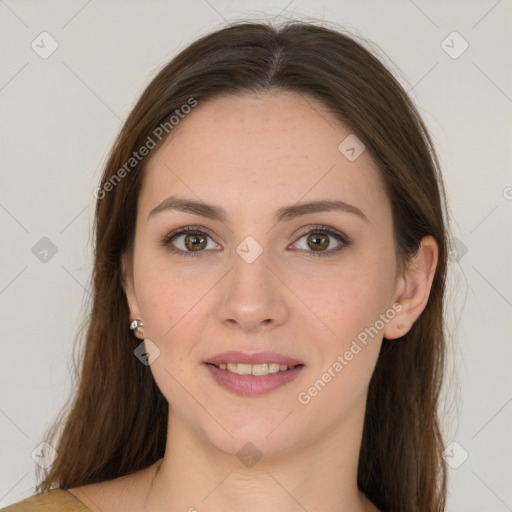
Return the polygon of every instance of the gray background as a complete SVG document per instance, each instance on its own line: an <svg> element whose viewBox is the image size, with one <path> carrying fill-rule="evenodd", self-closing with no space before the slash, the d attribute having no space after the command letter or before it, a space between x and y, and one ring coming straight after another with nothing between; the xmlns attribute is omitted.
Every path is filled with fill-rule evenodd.
<svg viewBox="0 0 512 512"><path fill-rule="evenodd" d="M36 453L47 428L64 403L73 385L72 371L76 332L87 306L91 255L91 229L95 189L108 151L123 120L148 81L163 64L198 36L241 18L318 18L333 22L375 42L384 53L381 57L394 71L419 108L433 136L441 160L451 208L454 239L447 306L450 352L443 417L450 471L448 511L512 511L511 430L512 423L511 348L511 227L512 187L510 143L511 139L511 1L326 1L232 2L224 0L158 1L28 1L0 0L0 33L2 57L0 71L1 158L0 217L2 232L0 294L2 345L0 397L1 461L0 506L5 506L34 494ZM47 59L39 54L51 50L51 38L39 35L46 30L59 46Z"/></svg>

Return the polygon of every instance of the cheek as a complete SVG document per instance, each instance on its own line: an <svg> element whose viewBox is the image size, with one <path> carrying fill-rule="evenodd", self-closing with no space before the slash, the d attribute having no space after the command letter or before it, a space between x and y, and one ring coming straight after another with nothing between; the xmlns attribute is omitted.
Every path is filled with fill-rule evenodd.
<svg viewBox="0 0 512 512"><path fill-rule="evenodd" d="M151 364L151 371L157 385L169 402L178 407L185 407L188 399L183 396L182 383L187 383L188 388L193 378L195 370L190 363L193 359L194 342L202 337L203 322L197 322L197 315L201 314L202 298L208 290L203 290L204 283L194 282L181 276L176 270L171 270L154 266L146 268L143 280L138 284L137 295L142 317L145 323L144 335L154 343L159 351L159 355Z"/></svg>
<svg viewBox="0 0 512 512"><path fill-rule="evenodd" d="M327 328L320 331L312 328L309 335L314 341L316 355L318 359L318 378L335 383L329 387L348 394L357 393L367 386L377 360L381 345L383 328L395 315L395 311L390 308L390 300L393 291L395 262L393 250L383 248L380 252L373 249L365 254L358 254L338 272L333 272L330 278L318 281L322 283L322 291L314 287L303 288L302 293L310 298L312 304L316 304L316 311ZM319 373L328 370L337 376L327 375L323 379ZM317 327L323 326L315 319Z"/></svg>
<svg viewBox="0 0 512 512"><path fill-rule="evenodd" d="M175 383L171 377L175 377L179 382L190 381L197 368L190 363L198 361L198 341L204 338L205 323L211 316L212 301L214 296L213 289L218 279L213 273L199 272L190 265L174 265L164 256L149 253L141 256L138 261L136 290L139 307L144 324L144 335L156 345L160 352L158 358L150 365L155 379L168 399L172 397Z"/></svg>
<svg viewBox="0 0 512 512"><path fill-rule="evenodd" d="M303 279L297 280L297 295L304 297L304 302L311 306L311 310L315 312L318 319L311 318L311 322L316 322L318 328L316 337L325 341L327 346L333 346L337 349L342 349L361 332L374 325L379 318L389 307L389 302L393 289L393 263L384 255L377 260L369 254L365 257L359 254L347 260L337 270L332 267L329 272L321 275L308 276L312 279Z"/></svg>
<svg viewBox="0 0 512 512"><path fill-rule="evenodd" d="M168 255L160 248L156 250L141 250L137 256L135 269L137 302L146 326L145 334L163 344L168 339L172 339L176 331L183 328L188 319L194 316L194 308L201 300L211 286L208 276L199 279L194 277L189 268L172 263ZM188 328L193 327L194 323L188 322Z"/></svg>
<svg viewBox="0 0 512 512"><path fill-rule="evenodd" d="M314 346L313 358L315 362L313 370L297 396L297 400L308 416L321 415L326 424L339 420L353 407L361 401L366 392L377 361L382 341L382 326L378 323L387 306L389 279L384 273L380 264L369 265L367 259L364 266L350 268L350 272L340 274L337 279L325 283L323 295L316 292L319 315L329 328L325 329L326 335L319 335L318 330L310 329L310 336Z"/></svg>

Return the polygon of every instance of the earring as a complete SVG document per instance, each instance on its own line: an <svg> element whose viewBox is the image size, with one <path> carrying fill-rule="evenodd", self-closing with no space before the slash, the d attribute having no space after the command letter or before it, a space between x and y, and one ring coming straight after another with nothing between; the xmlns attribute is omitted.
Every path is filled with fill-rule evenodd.
<svg viewBox="0 0 512 512"><path fill-rule="evenodd" d="M142 334L142 328L144 325L142 321L136 319L131 322L130 327L131 330L136 332L137 333Z"/></svg>

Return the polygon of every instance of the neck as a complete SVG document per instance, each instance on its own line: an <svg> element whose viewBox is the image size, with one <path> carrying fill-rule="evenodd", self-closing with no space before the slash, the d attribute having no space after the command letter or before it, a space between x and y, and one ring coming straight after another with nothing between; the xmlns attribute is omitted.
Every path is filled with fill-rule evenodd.
<svg viewBox="0 0 512 512"><path fill-rule="evenodd" d="M144 510L177 510L209 512L232 511L256 512L260 510L286 512L301 510L310 512L328 510L343 512L362 512L375 509L357 487L357 468L364 416L364 408L352 415L337 432L326 433L316 440L290 454L262 458L256 462L248 460L245 465L239 457L219 450L193 430L180 418L170 415L165 456L155 466L155 472L148 490L144 506Z"/></svg>

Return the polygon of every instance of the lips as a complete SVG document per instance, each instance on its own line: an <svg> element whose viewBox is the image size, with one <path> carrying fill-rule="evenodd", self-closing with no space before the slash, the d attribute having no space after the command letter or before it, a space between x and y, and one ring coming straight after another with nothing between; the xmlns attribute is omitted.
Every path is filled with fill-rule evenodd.
<svg viewBox="0 0 512 512"><path fill-rule="evenodd" d="M252 354L240 352L226 352L207 359L204 363L215 381L222 387L235 394L244 396L259 395L271 392L296 378L305 366L302 362L296 359L272 352L263 352Z"/></svg>

